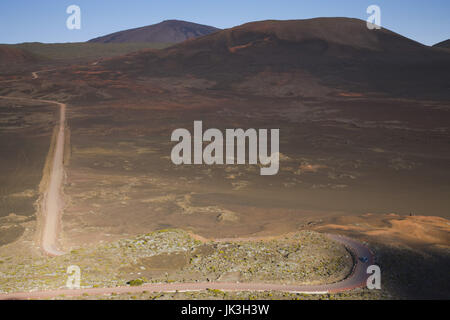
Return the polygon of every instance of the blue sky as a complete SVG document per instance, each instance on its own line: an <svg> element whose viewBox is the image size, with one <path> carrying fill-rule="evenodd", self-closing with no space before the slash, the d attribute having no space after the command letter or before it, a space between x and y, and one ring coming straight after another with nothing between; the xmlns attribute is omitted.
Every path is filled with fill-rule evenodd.
<svg viewBox="0 0 450 320"><path fill-rule="evenodd" d="M367 19L366 8L373 4L380 6L382 14L382 26L420 42L430 45L450 38L450 1L446 0L299 0L132 0L125 1L117 0L0 0L0 43L41 42L74 42L85 41L95 37L121 30L153 24L168 19L179 19L225 28L251 21L270 19L301 19L326 16L340 16ZM67 30L66 25L67 15L66 8L73 4L81 7L81 30Z"/></svg>

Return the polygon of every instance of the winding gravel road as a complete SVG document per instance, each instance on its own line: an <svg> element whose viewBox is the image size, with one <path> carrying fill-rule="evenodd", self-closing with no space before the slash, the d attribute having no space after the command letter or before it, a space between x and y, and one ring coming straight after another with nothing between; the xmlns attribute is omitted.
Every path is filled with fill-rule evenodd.
<svg viewBox="0 0 450 320"><path fill-rule="evenodd" d="M317 294L336 293L366 286L366 282L368 276L366 272L368 266L373 264L373 255L367 246L355 240L346 237L335 235L327 235L332 239L337 241L345 245L347 249L351 251L355 261L354 267L350 275L342 281L330 284L318 285L298 285L294 284L290 285L259 283L205 282L181 283L175 283L145 284L141 286L124 286L107 288L60 289L48 291L37 291L2 294L0 296L0 300L17 299L47 299L57 297L63 295L67 297L73 297L85 295L94 295L94 296L125 293L155 292L186 292L203 291L209 289L215 289L225 291L274 291L292 293ZM358 257L368 257L367 262L361 262Z"/></svg>
<svg viewBox="0 0 450 320"><path fill-rule="evenodd" d="M225 291L276 291L292 293L321 294L342 292L360 287L364 287L368 276L366 272L368 266L373 264L374 258L368 247L358 241L342 236L329 234L328 237L343 244L352 254L354 258L354 266L350 275L342 281L330 284L318 285L308 285L294 284L288 285L278 284L256 283L207 282L146 284L137 287L125 286L109 288L95 288L63 289L0 294L0 300L15 299L45 299L64 295L68 297L79 296L86 294L91 295L103 295L115 293L137 293L145 291L150 292L185 292L202 291L208 289L215 289ZM43 198L42 209L44 217L44 224L42 232L42 249L47 255L55 256L63 254L57 247L58 231L60 227L60 217L63 204L61 194L64 172L63 162L64 154L66 104L54 101L0 96L0 98L54 104L60 106L60 115L57 134L48 186ZM367 257L367 262L362 262L358 257ZM38 78L37 72L32 74L33 80Z"/></svg>

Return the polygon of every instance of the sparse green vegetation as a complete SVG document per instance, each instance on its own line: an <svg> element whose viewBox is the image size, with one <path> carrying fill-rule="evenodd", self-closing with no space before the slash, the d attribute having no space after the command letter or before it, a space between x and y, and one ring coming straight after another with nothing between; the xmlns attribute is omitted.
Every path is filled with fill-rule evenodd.
<svg viewBox="0 0 450 320"><path fill-rule="evenodd" d="M64 288L67 278L66 270L69 265L78 265L81 270L81 287L91 287L139 286L145 283L164 283L202 281L214 280L283 282L307 283L312 281L318 283L330 282L344 278L351 267L351 258L343 247L320 234L309 231L300 232L281 240L214 243L202 243L193 239L188 233L181 230L172 229L153 232L130 239L125 239L81 250L75 249L64 255L49 259L45 257L34 258L17 255L3 259L4 263L0 265L0 291L7 292ZM221 290L211 290L210 294L225 296Z"/></svg>
<svg viewBox="0 0 450 320"><path fill-rule="evenodd" d="M352 300L356 299L361 300L375 300L388 298L384 292L374 290L362 289L358 289L350 292L339 293L335 294L313 295L303 294L297 294L274 292L267 291L265 292L223 292L216 290L210 290L195 292L157 293L159 294L145 292L129 294L113 294L105 296L74 297L69 299L79 300L77 299L108 300L193 300L204 300L213 299L236 300ZM61 297L57 297L56 300L68 299Z"/></svg>
<svg viewBox="0 0 450 320"><path fill-rule="evenodd" d="M208 244L210 251L205 247L200 247L192 252L191 261L187 269L193 272L201 273L206 277L214 279L227 279L245 281L255 281L295 283L333 282L343 278L350 272L352 261L350 254L342 247L320 234L314 232L304 231L292 235L287 239L283 239L267 241L214 243Z"/></svg>
<svg viewBox="0 0 450 320"><path fill-rule="evenodd" d="M126 283L129 284L131 286L140 286L146 282L142 279L133 279L135 280L131 280Z"/></svg>

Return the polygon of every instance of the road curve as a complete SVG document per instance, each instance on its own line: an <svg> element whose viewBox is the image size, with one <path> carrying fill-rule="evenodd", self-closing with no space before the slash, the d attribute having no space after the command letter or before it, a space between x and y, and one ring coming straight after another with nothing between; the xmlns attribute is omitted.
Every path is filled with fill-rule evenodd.
<svg viewBox="0 0 450 320"><path fill-rule="evenodd" d="M0 98L13 100L44 103L53 104L59 106L60 110L60 114L59 121L57 125L57 136L55 140L54 152L53 155L48 185L42 199L41 210L44 219L41 242L42 249L47 255L55 256L63 254L63 252L57 249L57 241L60 222L60 218L63 205L61 193L64 175L64 166L63 161L64 155L65 133L65 124L66 104L54 101L13 97L0 96Z"/></svg>
<svg viewBox="0 0 450 320"><path fill-rule="evenodd" d="M201 282L187 283L173 283L147 284L137 287L126 286L106 288L61 289L49 291L38 291L14 293L0 294L0 300L15 299L45 299L60 296L80 296L84 294L95 295L102 295L114 293L133 293L145 291L150 292L183 292L202 291L208 289L215 289L225 291L276 291L292 293L321 294L334 293L366 286L367 275L366 271L368 266L373 264L374 258L370 250L363 244L347 237L328 234L330 238L343 244L354 255L354 266L350 275L345 279L337 283L320 285L299 285L293 284L289 285L260 283ZM64 253L57 248L57 238L60 221L60 216L63 204L61 195L64 173L63 161L64 155L66 105L55 101L0 96L0 98L55 104L60 107L60 115L50 174L48 187L43 197L42 210L44 217L44 224L42 234L42 249L47 255L56 256ZM38 78L37 71L31 74L34 80ZM360 261L357 257L367 257L367 262Z"/></svg>
<svg viewBox="0 0 450 320"><path fill-rule="evenodd" d="M54 69L47 69L36 71L31 73L33 81L34 80L39 78L39 75L37 74L51 71L59 70L56 68L52 68Z"/></svg>
<svg viewBox="0 0 450 320"><path fill-rule="evenodd" d="M71 297L86 295L101 295L127 293L154 292L186 292L203 291L209 289L215 289L225 291L275 291L291 293L318 294L336 293L366 286L366 282L368 276L366 272L368 266L373 264L374 259L373 255L367 246L357 241L343 236L333 235L327 235L332 239L341 243L350 251L355 258L352 272L346 279L332 284L316 285L299 285L293 284L287 285L279 284L257 283L205 282L181 283L172 283L146 284L137 287L127 286L108 288L61 289L49 291L40 291L0 294L0 300L17 299L47 299L60 296ZM363 256L368 258L367 262L361 262L358 258Z"/></svg>

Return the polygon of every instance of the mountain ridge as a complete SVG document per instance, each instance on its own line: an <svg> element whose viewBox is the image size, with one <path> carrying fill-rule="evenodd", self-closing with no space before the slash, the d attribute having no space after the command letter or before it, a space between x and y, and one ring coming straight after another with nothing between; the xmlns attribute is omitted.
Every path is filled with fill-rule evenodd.
<svg viewBox="0 0 450 320"><path fill-rule="evenodd" d="M220 87L227 87L248 77L265 71L294 73L298 71L307 72L328 86L334 87L345 86L350 90L379 91L404 95L420 93L424 91L442 94L445 90L445 81L450 81L450 56L442 50L424 45L387 29L369 30L363 20L347 18L316 18L303 20L271 20L252 22L180 43L158 51L151 50L134 53L105 62L106 67L122 70L126 73L142 76L177 76L181 74L190 74L218 82Z"/></svg>
<svg viewBox="0 0 450 320"><path fill-rule="evenodd" d="M433 47L444 48L445 48L449 49L450 47L450 39L448 39L443 41L442 41L433 45Z"/></svg>
<svg viewBox="0 0 450 320"><path fill-rule="evenodd" d="M159 23L147 26L124 30L109 34L89 40L88 42L113 43L136 42L172 43L178 43L190 39L207 35L220 30L220 29L214 27L181 20L171 19L173 20L165 20Z"/></svg>

